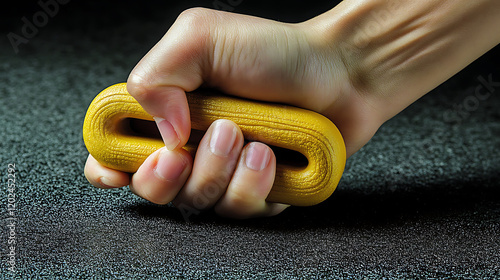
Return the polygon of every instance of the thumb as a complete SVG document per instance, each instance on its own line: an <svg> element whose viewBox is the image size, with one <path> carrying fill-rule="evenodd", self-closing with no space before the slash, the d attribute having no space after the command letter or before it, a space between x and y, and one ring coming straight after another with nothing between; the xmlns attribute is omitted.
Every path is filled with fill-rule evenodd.
<svg viewBox="0 0 500 280"><path fill-rule="evenodd" d="M299 58L304 56L304 50L308 50L305 38L294 28L289 25L259 18L200 8L195 8L183 12L164 36L138 64L128 78L128 90L143 107L146 111L155 117L168 150L186 145L191 130L189 112L185 92L193 91L204 84L218 88L230 94L253 99L304 105L299 97L308 84L302 82L307 75L299 72L306 60Z"/></svg>
<svg viewBox="0 0 500 280"><path fill-rule="evenodd" d="M127 85L127 90L155 120L166 146L170 150L184 146L189 139L191 128L189 109L185 93L197 89L203 82L203 54L207 36L192 26L199 26L201 22L195 22L197 18L183 12L162 39L145 55L132 71L128 78Z"/></svg>

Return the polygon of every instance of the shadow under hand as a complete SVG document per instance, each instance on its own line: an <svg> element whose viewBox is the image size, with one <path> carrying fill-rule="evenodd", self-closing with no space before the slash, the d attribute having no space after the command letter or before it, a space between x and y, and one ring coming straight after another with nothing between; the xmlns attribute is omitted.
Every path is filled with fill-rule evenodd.
<svg viewBox="0 0 500 280"><path fill-rule="evenodd" d="M366 193L361 190L349 190L347 185L338 189L327 201L314 207L291 209L286 215L290 218L294 217L294 223L309 227L348 226L380 226L399 223L411 220L433 220L456 216L465 217L475 215L479 212L487 215L494 210L498 215L498 209L500 194L499 178L498 174L493 174L486 178L476 178L466 181L450 181L445 184L436 182L428 182L427 184L401 185L394 190L389 190L383 186L370 188L371 190L378 189L382 191Z"/></svg>
<svg viewBox="0 0 500 280"><path fill-rule="evenodd" d="M372 186L371 191L361 190L350 190L349 186L343 185L326 201L318 205L310 207L291 207L281 214L275 217L240 220L225 219L216 215L213 211L197 212L188 212L177 209L170 205L160 206L145 202L141 204L130 205L126 210L144 218L160 218L179 223L208 224L216 223L283 231L290 231L300 229L308 229L338 227L360 228L386 226L414 220L437 220L449 217L477 217L478 213L484 217L499 212L500 196L499 175L492 173L490 177L474 178L467 181L450 181L445 183L429 182L425 184L402 184L395 189L389 190L383 186ZM381 192L374 192L378 188Z"/></svg>

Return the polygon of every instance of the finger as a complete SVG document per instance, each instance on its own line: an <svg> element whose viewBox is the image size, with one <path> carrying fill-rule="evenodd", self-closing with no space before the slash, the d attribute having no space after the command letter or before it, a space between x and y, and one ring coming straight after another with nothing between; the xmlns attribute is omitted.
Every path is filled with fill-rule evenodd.
<svg viewBox="0 0 500 280"><path fill-rule="evenodd" d="M130 174L114 170L103 166L91 155L89 155L85 167L84 172L87 179L91 184L99 188L105 189L116 188L122 187L128 185L130 181Z"/></svg>
<svg viewBox="0 0 500 280"><path fill-rule="evenodd" d="M164 36L137 65L130 74L127 87L129 92L142 106L150 114L156 117L165 145L171 150L185 145L190 135L190 118L185 93L195 90L205 83L231 94L253 99L281 102L305 106L304 101L300 94L304 89L311 90L310 82L305 83L301 77L309 77L300 69L305 69L309 48L302 30L291 25L254 17L204 9L196 8L183 12Z"/></svg>
<svg viewBox="0 0 500 280"><path fill-rule="evenodd" d="M244 139L241 131L237 125L233 122L228 120L217 120L210 127L200 143L197 151L192 172L186 184L173 203L178 207L188 207L200 210L211 208L223 195L231 179L243 145Z"/></svg>
<svg viewBox="0 0 500 280"><path fill-rule="evenodd" d="M171 150L185 145L189 137L191 127L188 104L184 92L196 90L203 82L202 55L205 50L204 43L206 39L201 31L202 28L194 28L193 22L190 22L190 17L181 15L164 36L135 67L128 78L127 87L129 92L141 105L148 113L155 117L160 132L167 148Z"/></svg>
<svg viewBox="0 0 500 280"><path fill-rule="evenodd" d="M221 215L234 218L247 218L261 216L270 216L278 214L288 207L287 205L275 203L269 203L265 201L273 185L275 176L276 164L276 159L272 150L264 144L256 142L252 142L243 149L238 165L226 192L215 207L215 211Z"/></svg>
<svg viewBox="0 0 500 280"><path fill-rule="evenodd" d="M134 193L145 199L157 204L166 204L172 201L185 183L191 171L192 165L192 159L188 152L183 149L178 149L174 151L170 151L165 148L161 148L148 157L138 170L132 177L130 188Z"/></svg>

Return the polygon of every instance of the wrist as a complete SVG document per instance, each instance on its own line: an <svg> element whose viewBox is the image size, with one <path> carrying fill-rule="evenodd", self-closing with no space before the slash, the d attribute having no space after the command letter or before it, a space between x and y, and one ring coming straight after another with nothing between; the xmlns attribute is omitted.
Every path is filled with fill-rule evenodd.
<svg viewBox="0 0 500 280"><path fill-rule="evenodd" d="M379 108L384 108L382 113L385 119L389 119L410 104L449 78L500 42L500 34L495 29L500 23L500 2L496 0L459 1L421 1L399 0L388 1L378 0L345 0L331 10L305 23L313 27L318 37L324 38L322 44L339 55L346 66L350 81L357 92L365 93L365 99Z"/></svg>

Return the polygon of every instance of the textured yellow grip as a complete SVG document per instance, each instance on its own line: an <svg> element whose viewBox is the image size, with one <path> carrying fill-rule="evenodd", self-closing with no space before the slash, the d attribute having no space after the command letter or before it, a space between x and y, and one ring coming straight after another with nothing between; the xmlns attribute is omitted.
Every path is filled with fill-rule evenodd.
<svg viewBox="0 0 500 280"><path fill-rule="evenodd" d="M232 120L240 126L246 141L259 141L272 146L277 157L276 179L267 201L284 203L299 206L310 206L321 202L330 196L336 188L344 169L346 157L345 147L342 136L334 124L327 118L314 112L294 107L253 101L220 95L197 93L187 93L193 130L206 131L213 121L220 119ZM138 132L130 127L133 120L138 120L142 124L152 123L153 119L127 91L125 82L111 86L104 90L93 100L86 114L83 129L83 135L86 146L91 155L102 164L110 168L126 172L135 172L148 156L165 145L160 138ZM191 151L196 150L196 144L191 141L184 148Z"/></svg>

